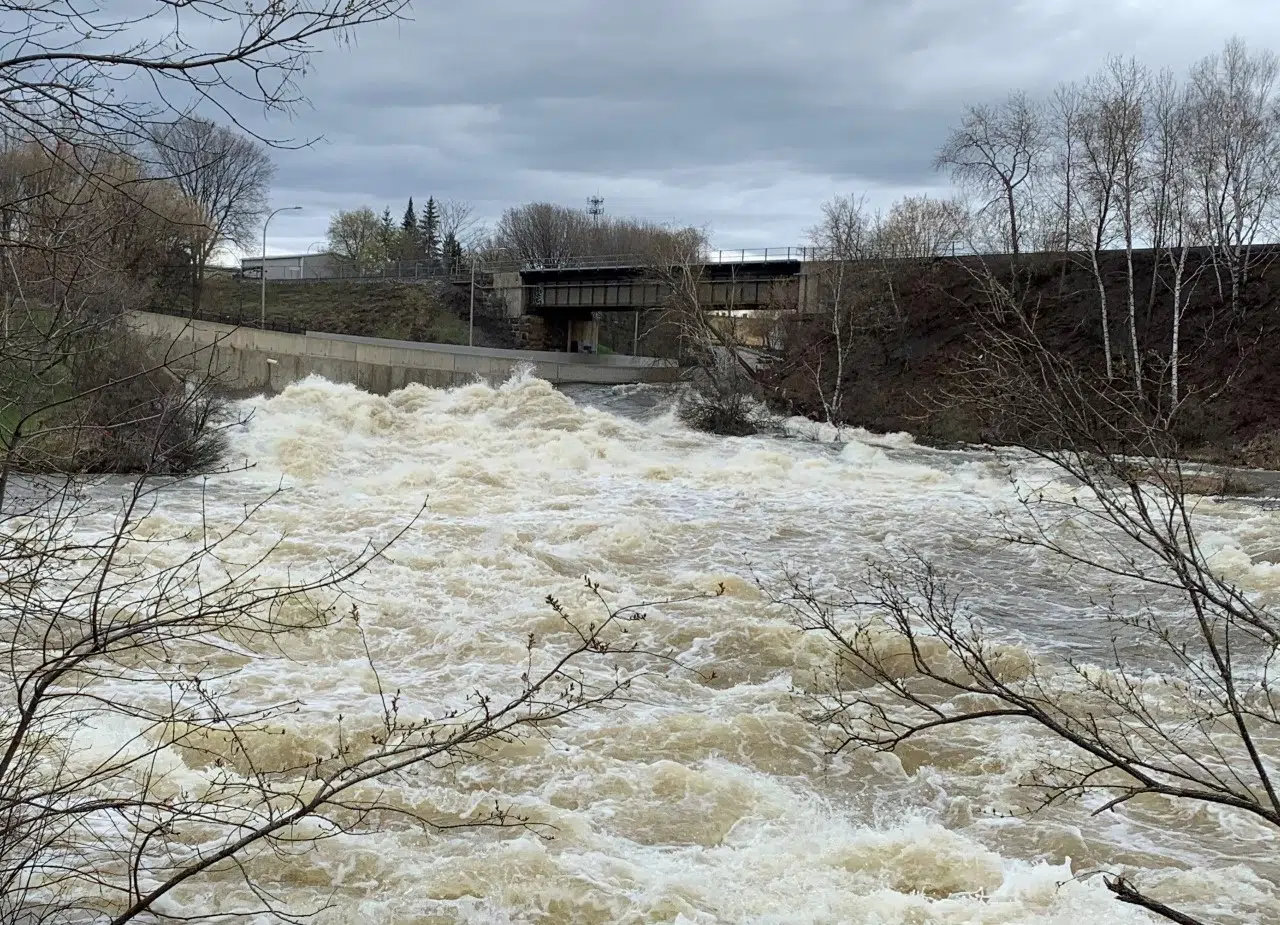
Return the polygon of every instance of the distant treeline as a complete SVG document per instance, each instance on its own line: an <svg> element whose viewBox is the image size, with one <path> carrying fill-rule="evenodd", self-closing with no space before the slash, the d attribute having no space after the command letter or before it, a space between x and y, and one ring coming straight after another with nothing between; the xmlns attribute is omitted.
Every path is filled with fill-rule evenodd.
<svg viewBox="0 0 1280 925"><path fill-rule="evenodd" d="M539 201L507 209L491 231L479 223L469 202L429 198L419 211L411 197L397 225L388 206L379 215L369 206L334 213L328 232L330 251L356 272L373 272L391 262L439 262L446 269L457 269L475 254L487 263L544 261L583 256L619 254L667 254L695 252L706 244L706 232L692 227L677 227L636 218L591 214L587 211Z"/></svg>

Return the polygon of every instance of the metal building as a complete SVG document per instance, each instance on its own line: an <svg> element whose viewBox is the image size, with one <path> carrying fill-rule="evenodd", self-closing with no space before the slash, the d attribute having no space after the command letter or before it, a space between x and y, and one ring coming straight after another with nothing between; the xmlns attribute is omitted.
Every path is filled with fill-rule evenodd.
<svg viewBox="0 0 1280 925"><path fill-rule="evenodd" d="M266 279L273 280L327 279L339 276L337 265L330 252L311 252L313 253L290 255L268 255L265 261ZM264 263L262 257L246 257L241 259L241 273L247 278L260 279Z"/></svg>

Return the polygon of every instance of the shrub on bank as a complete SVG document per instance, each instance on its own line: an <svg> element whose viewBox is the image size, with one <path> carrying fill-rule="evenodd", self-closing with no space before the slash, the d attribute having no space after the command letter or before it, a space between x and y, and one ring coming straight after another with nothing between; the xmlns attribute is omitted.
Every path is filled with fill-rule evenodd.
<svg viewBox="0 0 1280 925"><path fill-rule="evenodd" d="M758 433L769 424L770 416L758 398L756 385L739 369L722 357L696 369L695 378L681 395L677 407L677 416L685 425L694 429L723 436L749 436Z"/></svg>
<svg viewBox="0 0 1280 925"><path fill-rule="evenodd" d="M147 345L133 333L113 327L109 336L96 337L63 361L63 376L28 398L28 405L36 409L16 443L14 461L18 470L34 473L114 473L182 475L216 468L225 451L225 435L215 421L225 408L211 381L188 383L148 358Z"/></svg>

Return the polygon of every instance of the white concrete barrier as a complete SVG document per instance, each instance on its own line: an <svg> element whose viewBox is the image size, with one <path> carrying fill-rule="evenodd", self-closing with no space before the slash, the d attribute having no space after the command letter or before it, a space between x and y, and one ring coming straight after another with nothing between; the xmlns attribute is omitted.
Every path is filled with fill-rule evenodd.
<svg viewBox="0 0 1280 925"><path fill-rule="evenodd" d="M206 371L220 377L229 387L276 390L314 373L336 382L351 382L371 392L387 393L414 381L439 388L466 383L478 377L504 380L523 364L532 364L535 375L555 383L613 384L675 381L681 372L674 361L647 357L514 350L422 343L316 332L297 334L262 330L146 312L131 312L129 324L181 369Z"/></svg>

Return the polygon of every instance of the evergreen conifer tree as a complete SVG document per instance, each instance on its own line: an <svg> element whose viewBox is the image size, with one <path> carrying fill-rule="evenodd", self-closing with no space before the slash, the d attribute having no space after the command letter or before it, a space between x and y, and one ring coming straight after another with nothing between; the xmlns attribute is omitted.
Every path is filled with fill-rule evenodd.
<svg viewBox="0 0 1280 925"><path fill-rule="evenodd" d="M428 201L423 207L418 224L418 232L421 243L421 249L424 256L428 261L441 256L439 228L440 223L438 210L433 197L429 197Z"/></svg>
<svg viewBox="0 0 1280 925"><path fill-rule="evenodd" d="M448 232L444 237L441 247L441 255L443 264L446 270L451 272L459 269L464 261L463 249L453 232Z"/></svg>
<svg viewBox="0 0 1280 925"><path fill-rule="evenodd" d="M395 259L399 253L399 237L388 205L383 211L380 217L380 224L379 233L383 259L389 261Z"/></svg>
<svg viewBox="0 0 1280 925"><path fill-rule="evenodd" d="M417 216L412 197L410 196L401 224L400 260L408 262L413 262L421 259L422 255L420 245Z"/></svg>

